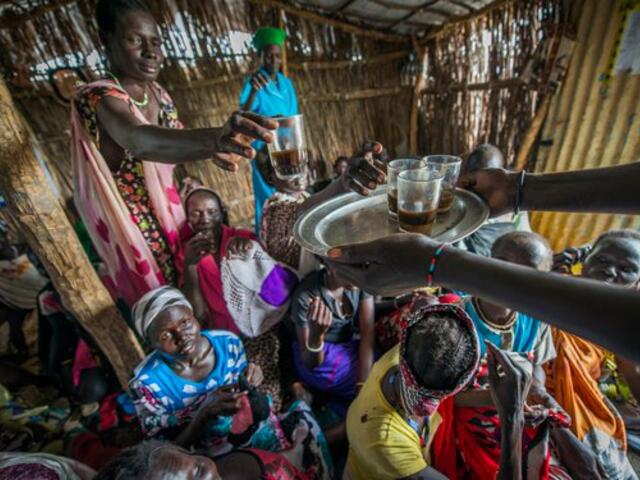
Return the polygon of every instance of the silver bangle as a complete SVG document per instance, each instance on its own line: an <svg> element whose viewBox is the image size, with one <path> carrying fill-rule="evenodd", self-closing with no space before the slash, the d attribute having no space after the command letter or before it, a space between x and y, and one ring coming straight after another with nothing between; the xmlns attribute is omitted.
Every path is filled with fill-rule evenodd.
<svg viewBox="0 0 640 480"><path fill-rule="evenodd" d="M323 351L324 349L324 340L322 341L320 346L316 348L314 348L310 347L308 341L308 337L305 342L305 346L307 350L308 351L314 353L319 353Z"/></svg>

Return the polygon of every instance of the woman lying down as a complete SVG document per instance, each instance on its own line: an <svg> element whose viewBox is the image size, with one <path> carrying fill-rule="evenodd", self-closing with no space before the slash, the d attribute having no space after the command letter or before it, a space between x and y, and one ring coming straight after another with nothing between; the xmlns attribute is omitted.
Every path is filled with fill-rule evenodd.
<svg viewBox="0 0 640 480"><path fill-rule="evenodd" d="M332 468L326 440L311 413L309 406L300 400L296 401L283 414L275 415L270 398L256 390L263 377L260 367L247 361L241 340L231 332L213 330L201 331L190 304L180 291L171 287L161 287L148 293L139 300L132 310L136 329L147 344L155 349L136 369L130 385L142 429L147 437L166 439L181 447L199 449L212 457L240 449L245 449L261 462L281 464L294 471L301 472L305 477L276 477L281 478L332 478ZM282 452L280 457L268 452Z"/></svg>

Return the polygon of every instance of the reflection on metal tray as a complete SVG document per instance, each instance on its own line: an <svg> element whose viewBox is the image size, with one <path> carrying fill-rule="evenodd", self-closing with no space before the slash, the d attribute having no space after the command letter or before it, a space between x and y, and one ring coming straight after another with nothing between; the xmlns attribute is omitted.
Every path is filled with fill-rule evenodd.
<svg viewBox="0 0 640 480"><path fill-rule="evenodd" d="M397 221L388 216L386 186L381 186L367 197L363 197L355 193L341 195L319 205L304 214L295 224L294 231L296 239L304 248L317 255L325 256L327 251L332 247L345 244L367 242L399 232ZM489 209L485 202L476 195L466 190L457 189L454 204L448 212L438 215L431 237L440 242L455 242L461 240L476 231L489 217Z"/></svg>

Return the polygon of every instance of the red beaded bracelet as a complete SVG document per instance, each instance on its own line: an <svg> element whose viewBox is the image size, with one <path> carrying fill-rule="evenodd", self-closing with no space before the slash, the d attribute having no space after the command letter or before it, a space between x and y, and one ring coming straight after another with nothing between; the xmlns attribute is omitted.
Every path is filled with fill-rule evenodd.
<svg viewBox="0 0 640 480"><path fill-rule="evenodd" d="M433 285L433 276L435 272L438 260L444 249L446 245L443 243L438 247L434 253L433 257L431 259L428 271L427 280L427 286L430 287Z"/></svg>

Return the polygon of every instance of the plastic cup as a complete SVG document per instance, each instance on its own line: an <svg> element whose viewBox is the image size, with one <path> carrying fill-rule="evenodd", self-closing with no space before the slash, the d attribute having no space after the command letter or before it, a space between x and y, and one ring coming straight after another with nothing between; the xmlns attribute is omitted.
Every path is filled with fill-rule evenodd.
<svg viewBox="0 0 640 480"><path fill-rule="evenodd" d="M418 158L401 158L389 162L387 166L387 179L388 187L387 191L388 199L388 211L390 216L397 219L397 206L398 202L397 181L398 174L403 171L407 170L422 169L426 169L426 162Z"/></svg>
<svg viewBox="0 0 640 480"><path fill-rule="evenodd" d="M442 191L438 211L442 213L448 211L453 205L455 194L456 185L461 172L462 158L460 157L448 155L430 155L423 158L426 163L427 168L438 172L443 176L442 187Z"/></svg>
<svg viewBox="0 0 640 480"><path fill-rule="evenodd" d="M300 179L306 175L308 160L308 152L304 129L304 122L302 114L289 117L277 117L273 119L277 121L278 126L274 133L274 139L269 145L270 160L276 174L280 179L287 180Z"/></svg>

